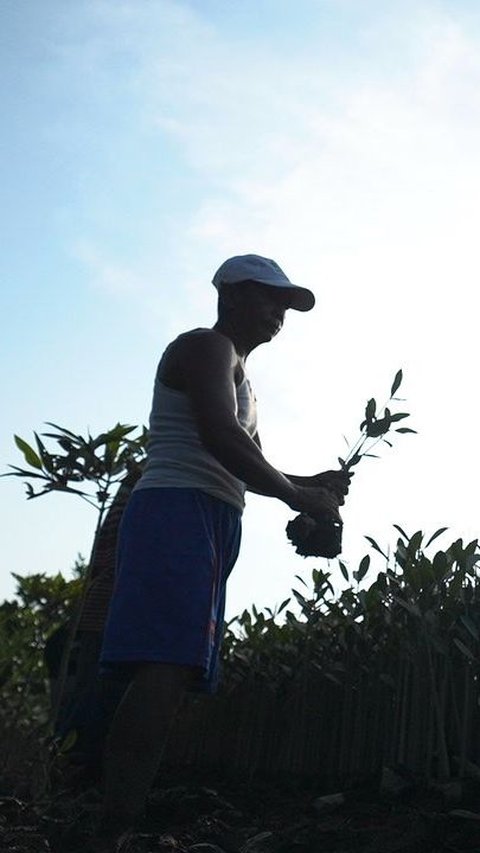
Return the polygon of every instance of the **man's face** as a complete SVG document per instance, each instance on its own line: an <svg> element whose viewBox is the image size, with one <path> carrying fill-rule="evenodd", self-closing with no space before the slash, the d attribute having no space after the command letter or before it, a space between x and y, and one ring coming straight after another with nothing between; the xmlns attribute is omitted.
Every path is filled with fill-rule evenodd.
<svg viewBox="0 0 480 853"><path fill-rule="evenodd" d="M242 318L254 340L255 344L270 341L282 329L286 311L290 305L290 292L286 289L249 281L239 285L237 306Z"/></svg>

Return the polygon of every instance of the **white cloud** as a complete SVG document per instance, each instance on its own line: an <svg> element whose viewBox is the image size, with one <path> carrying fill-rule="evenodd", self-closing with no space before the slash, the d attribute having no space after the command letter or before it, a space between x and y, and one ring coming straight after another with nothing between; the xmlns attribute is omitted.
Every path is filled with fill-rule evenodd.
<svg viewBox="0 0 480 853"><path fill-rule="evenodd" d="M73 256L84 264L89 274L92 285L115 297L122 297L139 296L146 290L145 281L138 272L107 256L105 252L88 240L78 240L72 249Z"/></svg>

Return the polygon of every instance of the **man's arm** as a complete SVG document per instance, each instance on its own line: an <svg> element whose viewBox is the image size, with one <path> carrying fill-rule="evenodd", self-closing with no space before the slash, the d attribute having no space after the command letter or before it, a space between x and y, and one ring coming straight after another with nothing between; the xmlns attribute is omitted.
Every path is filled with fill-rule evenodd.
<svg viewBox="0 0 480 853"><path fill-rule="evenodd" d="M328 489L336 495L340 505L344 505L344 499L348 492L351 478L354 474L346 470L331 470L311 476L297 475L283 473L286 478L293 484L305 488L323 487ZM260 437L258 430L252 438L259 448L262 448ZM249 487L249 491L256 491Z"/></svg>
<svg viewBox="0 0 480 853"><path fill-rule="evenodd" d="M259 446L239 423L236 414L235 372L237 357L231 340L214 331L207 331L203 334L186 337L175 355L182 374L182 385L190 400L202 443L228 471L247 484L248 488L260 494L277 498L285 502L293 509L319 515L327 513L338 516L338 502L333 494L323 487L307 488L293 483L283 474L267 462Z"/></svg>
<svg viewBox="0 0 480 853"><path fill-rule="evenodd" d="M323 487L328 489L336 495L340 505L343 505L345 497L348 493L351 479L353 472L343 469L337 470L330 470L311 476L304 476L285 474L286 477L293 483L304 488L314 488Z"/></svg>

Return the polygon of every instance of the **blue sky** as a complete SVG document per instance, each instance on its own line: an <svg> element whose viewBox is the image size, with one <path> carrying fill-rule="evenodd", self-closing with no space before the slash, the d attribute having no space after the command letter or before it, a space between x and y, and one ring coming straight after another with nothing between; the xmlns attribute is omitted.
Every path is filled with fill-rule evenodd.
<svg viewBox="0 0 480 853"><path fill-rule="evenodd" d="M454 536L474 537L479 531L476 495L478 257L480 116L480 13L476 2L360 2L356 0L224 0L195 2L133 1L4 0L0 12L0 52L3 120L1 169L3 250L0 258L2 330L2 467L21 461L11 439L14 432L28 438L49 419L79 432L147 421L154 367L167 341L186 328L214 322L216 294L209 283L215 269L229 255L253 251L275 258L293 280L315 289L319 306L310 316L292 315L278 340L252 355L250 372L258 394L265 455L278 468L300 474L332 466L343 449L342 433L353 436L367 398L387 391L398 367L405 368L404 390L420 436L402 439L390 454L359 469L345 513L345 557L353 566L365 552L364 533L393 544L392 523L430 530L448 524ZM68 571L78 551L87 554L94 520L89 509L64 496L26 502L19 481L1 480L0 499L5 526L0 596L12 593L11 571ZM244 548L231 586L230 609L283 600L295 573L308 573L316 561L301 561L287 545L283 529L291 513L277 502L251 497L245 518Z"/></svg>

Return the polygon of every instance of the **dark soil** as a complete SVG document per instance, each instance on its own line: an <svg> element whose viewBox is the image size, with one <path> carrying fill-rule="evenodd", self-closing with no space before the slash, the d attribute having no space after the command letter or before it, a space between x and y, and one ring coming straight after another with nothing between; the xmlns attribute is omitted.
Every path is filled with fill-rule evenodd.
<svg viewBox="0 0 480 853"><path fill-rule="evenodd" d="M354 789L329 800L312 785L293 785L227 780L215 777L199 780L184 772L169 775L151 794L145 819L121 851L127 853L353 853L435 853L469 851L480 853L480 797L480 783L472 781L447 791L410 786L394 799L380 795L372 785ZM0 798L0 853L82 853L86 852L99 810L100 792L96 787L80 789L60 791L41 803L32 804L13 797Z"/></svg>

